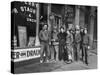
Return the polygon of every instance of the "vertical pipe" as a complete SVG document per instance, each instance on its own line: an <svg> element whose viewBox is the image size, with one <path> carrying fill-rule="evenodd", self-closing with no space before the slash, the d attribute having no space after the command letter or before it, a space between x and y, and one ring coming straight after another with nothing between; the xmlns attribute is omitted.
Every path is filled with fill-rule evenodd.
<svg viewBox="0 0 100 75"><path fill-rule="evenodd" d="M94 12L95 8L93 7L91 7L90 13L91 11L90 15L91 13L90 18L90 45L92 48L93 42L94 30L94 16L95 18Z"/></svg>
<svg viewBox="0 0 100 75"><path fill-rule="evenodd" d="M51 8L51 4L48 4L47 13L47 20L48 26L48 30L51 31L51 27L50 20Z"/></svg>
<svg viewBox="0 0 100 75"><path fill-rule="evenodd" d="M36 24L36 35L35 46L39 46L40 44L38 33L39 33L39 4L36 4L36 11L37 9L36 16L36 21L37 19Z"/></svg>

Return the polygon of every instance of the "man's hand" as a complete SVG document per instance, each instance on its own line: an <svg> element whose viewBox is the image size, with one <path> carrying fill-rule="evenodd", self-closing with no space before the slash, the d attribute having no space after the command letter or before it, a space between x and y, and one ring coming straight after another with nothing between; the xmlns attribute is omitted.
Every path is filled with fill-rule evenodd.
<svg viewBox="0 0 100 75"><path fill-rule="evenodd" d="M49 42L49 45L51 45L51 42Z"/></svg>
<svg viewBox="0 0 100 75"><path fill-rule="evenodd" d="M90 46L88 46L88 49L90 49Z"/></svg>
<svg viewBox="0 0 100 75"><path fill-rule="evenodd" d="M55 39L50 40L53 41L55 41Z"/></svg>

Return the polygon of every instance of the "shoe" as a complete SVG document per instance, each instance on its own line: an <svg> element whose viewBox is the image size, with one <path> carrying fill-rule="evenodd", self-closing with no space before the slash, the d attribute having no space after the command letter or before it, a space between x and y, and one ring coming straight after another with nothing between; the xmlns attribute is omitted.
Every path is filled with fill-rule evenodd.
<svg viewBox="0 0 100 75"><path fill-rule="evenodd" d="M88 66L88 63L85 64Z"/></svg>
<svg viewBox="0 0 100 75"><path fill-rule="evenodd" d="M43 60L40 60L40 63L43 63Z"/></svg>
<svg viewBox="0 0 100 75"><path fill-rule="evenodd" d="M47 63L49 63L49 60L46 60Z"/></svg>
<svg viewBox="0 0 100 75"><path fill-rule="evenodd" d="M68 64L68 61L67 60L63 62L67 63L65 64Z"/></svg>
<svg viewBox="0 0 100 75"><path fill-rule="evenodd" d="M55 63L56 63L56 60L52 61Z"/></svg>

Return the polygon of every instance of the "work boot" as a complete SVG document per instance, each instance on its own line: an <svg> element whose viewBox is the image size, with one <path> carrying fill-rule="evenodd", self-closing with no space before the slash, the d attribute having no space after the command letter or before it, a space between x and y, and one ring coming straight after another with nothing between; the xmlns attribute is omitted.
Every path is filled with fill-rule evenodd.
<svg viewBox="0 0 100 75"><path fill-rule="evenodd" d="M40 63L43 63L43 59L42 60L41 58Z"/></svg>

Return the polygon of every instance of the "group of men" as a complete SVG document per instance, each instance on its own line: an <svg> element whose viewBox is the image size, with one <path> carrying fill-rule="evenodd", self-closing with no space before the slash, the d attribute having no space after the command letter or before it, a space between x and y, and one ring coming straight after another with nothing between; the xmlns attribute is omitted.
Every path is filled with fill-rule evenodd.
<svg viewBox="0 0 100 75"><path fill-rule="evenodd" d="M68 29L65 31L64 27L60 27L60 32L58 32L56 38L51 38L51 36L54 36L49 34L51 34L48 30L48 26L46 23L44 26L43 24L43 29L40 31L39 36L40 41L41 45L41 50L40 63L46 62L50 62L51 57L50 59L51 54L50 51L51 53L50 49L50 45L52 45L54 49L54 59L56 62L58 58L59 61L63 61L62 60L66 63L70 63L74 61L78 61L81 60L86 64L88 65L88 55L89 41L89 37L87 33L87 28L75 28L74 30L72 29ZM56 42L56 41L60 43L57 45L52 44L51 42ZM56 33L56 31L52 32L54 33ZM55 34L54 35L55 36Z"/></svg>

